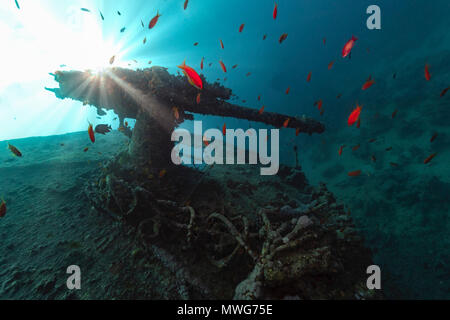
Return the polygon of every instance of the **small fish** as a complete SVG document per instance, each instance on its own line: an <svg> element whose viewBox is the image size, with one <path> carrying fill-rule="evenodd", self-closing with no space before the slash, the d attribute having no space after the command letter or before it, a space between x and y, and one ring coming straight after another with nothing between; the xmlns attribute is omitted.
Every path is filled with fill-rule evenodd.
<svg viewBox="0 0 450 320"><path fill-rule="evenodd" d="M262 106L258 112L260 115L264 112L264 110L265 106Z"/></svg>
<svg viewBox="0 0 450 320"><path fill-rule="evenodd" d="M371 160L374 162L376 162L376 159L374 155L371 155Z"/></svg>
<svg viewBox="0 0 450 320"><path fill-rule="evenodd" d="M145 37L144 36L143 43L144 45L147 41L147 38Z"/></svg>
<svg viewBox="0 0 450 320"><path fill-rule="evenodd" d="M320 114L322 117L324 113L324 109L323 108L320 112Z"/></svg>
<svg viewBox="0 0 450 320"><path fill-rule="evenodd" d="M300 132L300 128L296 128L296 130L295 135L298 136Z"/></svg>
<svg viewBox="0 0 450 320"><path fill-rule="evenodd" d="M20 10L20 8L19 4L17 0L15 0L16 7Z"/></svg>
<svg viewBox="0 0 450 320"><path fill-rule="evenodd" d="M396 115L398 111L397 109L393 111L395 112L392 113L392 119L395 118Z"/></svg>
<svg viewBox="0 0 450 320"><path fill-rule="evenodd" d="M337 99L341 98L342 94L340 92L337 96Z"/></svg>
<svg viewBox="0 0 450 320"><path fill-rule="evenodd" d="M430 162L437 154L438 153L433 153L424 160L424 164L426 164Z"/></svg>
<svg viewBox="0 0 450 320"><path fill-rule="evenodd" d="M205 135L203 137L203 142L206 148L208 146L210 142L208 141Z"/></svg>
<svg viewBox="0 0 450 320"><path fill-rule="evenodd" d="M21 157L22 157L22 153L14 146L8 143L7 142L7 146L8 148L14 156Z"/></svg>
<svg viewBox="0 0 450 320"><path fill-rule="evenodd" d="M222 40L220 38L220 45L222 49L224 49L224 45Z"/></svg>
<svg viewBox="0 0 450 320"><path fill-rule="evenodd" d="M326 38L323 38L323 44L326 45Z"/></svg>
<svg viewBox="0 0 450 320"><path fill-rule="evenodd" d="M101 134L106 135L104 134L109 133L112 129L110 125L104 124L100 124L95 127L95 132Z"/></svg>
<svg viewBox="0 0 450 320"><path fill-rule="evenodd" d="M160 178L164 177L167 171L165 170L167 169L162 169L159 174L159 178Z"/></svg>
<svg viewBox="0 0 450 320"><path fill-rule="evenodd" d="M354 45L356 40L358 40L355 36L351 36L353 37L345 44L343 49L342 52L342 57L344 58L350 55L352 49Z"/></svg>
<svg viewBox="0 0 450 320"><path fill-rule="evenodd" d="M102 20L104 20L104 17L101 11L99 11L100 15Z"/></svg>
<svg viewBox="0 0 450 320"><path fill-rule="evenodd" d="M357 104L357 107L353 110L348 119L348 126L351 126L359 119L361 110L362 110L362 106L358 106Z"/></svg>
<svg viewBox="0 0 450 320"><path fill-rule="evenodd" d="M149 29L152 29L156 24L161 16L159 13L159 12L158 10L156 16L154 16L151 20L149 24Z"/></svg>
<svg viewBox="0 0 450 320"><path fill-rule="evenodd" d="M390 165L393 167L398 167L398 164L393 162L390 162Z"/></svg>
<svg viewBox="0 0 450 320"><path fill-rule="evenodd" d="M144 29L145 27L144 23L141 18L141 25Z"/></svg>
<svg viewBox="0 0 450 320"><path fill-rule="evenodd" d="M285 95L288 95L290 91L290 87L287 88L285 93L287 94Z"/></svg>
<svg viewBox="0 0 450 320"><path fill-rule="evenodd" d="M66 144L62 143L59 145L63 147L63 146Z"/></svg>
<svg viewBox="0 0 450 320"><path fill-rule="evenodd" d="M361 118L358 118L358 119L357 123L356 128L358 128L359 130L361 122Z"/></svg>
<svg viewBox="0 0 450 320"><path fill-rule="evenodd" d="M307 77L307 82L310 82L311 80L312 72L309 72L309 73Z"/></svg>
<svg viewBox="0 0 450 320"><path fill-rule="evenodd" d="M393 74L393 79L396 79L396 73Z"/></svg>
<svg viewBox="0 0 450 320"><path fill-rule="evenodd" d="M239 32L241 33L243 31L245 24L241 24L241 26L239 28Z"/></svg>
<svg viewBox="0 0 450 320"><path fill-rule="evenodd" d="M425 74L425 78L428 82L431 79L431 75L429 71L429 67L427 63L425 66L424 72Z"/></svg>
<svg viewBox="0 0 450 320"><path fill-rule="evenodd" d="M90 12L90 10L86 8L81 8L81 11L88 12Z"/></svg>
<svg viewBox="0 0 450 320"><path fill-rule="evenodd" d="M109 61L110 65L112 65L113 64L115 59L115 55L111 57Z"/></svg>
<svg viewBox="0 0 450 320"><path fill-rule="evenodd" d="M276 2L274 7L273 14L273 19L275 20L277 17L278 10L278 6Z"/></svg>
<svg viewBox="0 0 450 320"><path fill-rule="evenodd" d="M377 139L375 138L370 139L368 142L371 143L375 142Z"/></svg>
<svg viewBox="0 0 450 320"><path fill-rule="evenodd" d="M88 132L89 137L93 144L95 142L95 138L94 131L92 124L89 123Z"/></svg>
<svg viewBox="0 0 450 320"><path fill-rule="evenodd" d="M121 16L121 12L119 11L117 11L117 13L120 17Z"/></svg>
<svg viewBox="0 0 450 320"><path fill-rule="evenodd" d="M87 147L83 149L83 152L87 152L89 148Z"/></svg>
<svg viewBox="0 0 450 320"><path fill-rule="evenodd" d="M317 107L319 111L322 109L323 102L322 99L320 99L314 103L314 106L318 106Z"/></svg>
<svg viewBox="0 0 450 320"><path fill-rule="evenodd" d="M196 42L192 45L197 46L198 46L198 44L200 43Z"/></svg>
<svg viewBox="0 0 450 320"><path fill-rule="evenodd" d="M225 64L220 60L219 62L223 71L226 73L227 71Z"/></svg>
<svg viewBox="0 0 450 320"><path fill-rule="evenodd" d="M184 10L186 10L188 5L188 0L185 0L184 5Z"/></svg>
<svg viewBox="0 0 450 320"><path fill-rule="evenodd" d="M267 34L264 34L263 36L263 40L266 40L267 36Z"/></svg>
<svg viewBox="0 0 450 320"><path fill-rule="evenodd" d="M6 214L7 210L6 203L2 197L2 199L0 205L0 218L3 218Z"/></svg>
<svg viewBox="0 0 450 320"><path fill-rule="evenodd" d="M372 80L370 76L367 81L363 84L362 89L363 90L365 90L371 87L375 82L373 79Z"/></svg>
<svg viewBox="0 0 450 320"><path fill-rule="evenodd" d="M174 115L177 121L178 120L179 120L180 117L178 107L173 107L172 110Z"/></svg>
<svg viewBox="0 0 450 320"><path fill-rule="evenodd" d="M204 57L202 57L200 65L200 69L203 70L204 64Z"/></svg>
<svg viewBox="0 0 450 320"><path fill-rule="evenodd" d="M226 133L226 124L225 122L222 128L222 132L225 137Z"/></svg>
<svg viewBox="0 0 450 320"><path fill-rule="evenodd" d="M211 64L210 62L208 66L211 67L212 65L212 61Z"/></svg>
<svg viewBox="0 0 450 320"><path fill-rule="evenodd" d="M285 33L281 35L279 39L279 42L280 44L287 39L288 35L289 34Z"/></svg>
<svg viewBox="0 0 450 320"><path fill-rule="evenodd" d="M391 147L389 147L384 150L389 151L390 151L394 148Z"/></svg>
<svg viewBox="0 0 450 320"><path fill-rule="evenodd" d="M248 72L246 75L247 77L251 75L251 72Z"/></svg>
<svg viewBox="0 0 450 320"><path fill-rule="evenodd" d="M440 97L443 97L450 88L450 87L445 88L442 92L441 91Z"/></svg>
<svg viewBox="0 0 450 320"><path fill-rule="evenodd" d="M328 70L329 70L333 67L334 61L331 61L328 65Z"/></svg>
<svg viewBox="0 0 450 320"><path fill-rule="evenodd" d="M285 129L288 125L290 120L290 118L288 118L284 121L283 126Z"/></svg>
<svg viewBox="0 0 450 320"><path fill-rule="evenodd" d="M120 31L122 34L126 29L126 27L123 27Z"/></svg>
<svg viewBox="0 0 450 320"><path fill-rule="evenodd" d="M360 148L360 144L357 145L352 148L352 151L355 151L359 149Z"/></svg>
<svg viewBox="0 0 450 320"><path fill-rule="evenodd" d="M201 93L198 93L196 99L196 103L199 104L200 104L201 100Z"/></svg>
<svg viewBox="0 0 450 320"><path fill-rule="evenodd" d="M153 63L152 62L151 59L148 63L149 65Z"/></svg>
<svg viewBox="0 0 450 320"><path fill-rule="evenodd" d="M355 176L359 176L361 174L361 170L357 170L349 172L348 171L348 176L355 177Z"/></svg>
<svg viewBox="0 0 450 320"><path fill-rule="evenodd" d="M430 140L430 144L432 142L437 138L438 134L439 133L434 133Z"/></svg>
<svg viewBox="0 0 450 320"><path fill-rule="evenodd" d="M201 77L198 74L194 69L186 65L184 60L183 65L178 66L182 71L187 78L190 84L198 89L203 89L203 85Z"/></svg>
<svg viewBox="0 0 450 320"><path fill-rule="evenodd" d="M235 69L239 66L236 64L232 66L232 69Z"/></svg>

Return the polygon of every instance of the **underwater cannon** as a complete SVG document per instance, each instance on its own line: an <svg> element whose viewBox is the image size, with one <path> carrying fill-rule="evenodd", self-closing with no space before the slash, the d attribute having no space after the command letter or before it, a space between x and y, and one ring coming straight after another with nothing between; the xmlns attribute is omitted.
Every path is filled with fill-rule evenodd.
<svg viewBox="0 0 450 320"><path fill-rule="evenodd" d="M53 74L60 88L45 88L55 93L56 97L61 99L70 98L96 107L99 115L105 114L103 110L113 110L118 115L123 132L131 136L131 141L128 152L133 160L138 161L150 162L155 167L166 167L170 162L170 152L173 146L171 135L175 127L186 119L193 120L195 114L201 114L236 118L265 123L277 127L282 127L286 120L290 119L285 127L297 129L297 133L322 133L325 129L323 124L306 116L296 117L270 112L259 113L258 110L240 106L227 101L232 97L232 91L216 82L211 84L201 75L204 85L203 90L199 90L190 85L184 76L176 75L170 75L166 68L154 66L150 68L134 70L119 68L109 68L97 73L89 71L58 71ZM123 127L125 117L136 119L136 123L132 134ZM196 99L200 92L200 102ZM174 106L177 111L175 115Z"/></svg>

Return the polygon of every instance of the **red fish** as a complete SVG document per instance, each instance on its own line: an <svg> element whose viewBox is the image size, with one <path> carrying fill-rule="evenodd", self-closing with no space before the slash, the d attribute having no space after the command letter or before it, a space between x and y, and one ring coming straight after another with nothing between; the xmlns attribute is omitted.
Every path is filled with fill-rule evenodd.
<svg viewBox="0 0 450 320"><path fill-rule="evenodd" d="M159 11L157 11L157 15L151 19L150 23L149 24L149 29L152 29L156 24L161 16L159 13Z"/></svg>
<svg viewBox="0 0 450 320"><path fill-rule="evenodd" d="M354 36L352 36L352 37L345 45L342 51L342 57L344 58L349 55L354 45L356 40L359 40Z"/></svg>
<svg viewBox="0 0 450 320"><path fill-rule="evenodd" d="M365 83L363 84L362 89L363 90L365 90L372 86L375 82L373 79L372 80L370 75L369 77Z"/></svg>
<svg viewBox="0 0 450 320"><path fill-rule="evenodd" d="M319 111L321 110L323 103L322 99L319 100L314 103L314 106L317 106Z"/></svg>
<svg viewBox="0 0 450 320"><path fill-rule="evenodd" d="M223 135L225 136L226 134L226 123L224 123L222 130Z"/></svg>
<svg viewBox="0 0 450 320"><path fill-rule="evenodd" d="M392 118L396 118L395 117L398 111L397 109L393 111L395 112L392 113Z"/></svg>
<svg viewBox="0 0 450 320"><path fill-rule="evenodd" d="M430 140L430 142L433 142L436 138L438 135L438 133L434 133Z"/></svg>
<svg viewBox="0 0 450 320"><path fill-rule="evenodd" d="M184 10L186 10L188 5L188 1L190 0L185 0L184 5Z"/></svg>
<svg viewBox="0 0 450 320"><path fill-rule="evenodd" d="M199 104L200 104L201 100L201 93L198 93L196 99L196 103Z"/></svg>
<svg viewBox="0 0 450 320"><path fill-rule="evenodd" d="M287 94L285 95L288 95L290 91L290 87L287 88L285 93Z"/></svg>
<svg viewBox="0 0 450 320"><path fill-rule="evenodd" d="M424 164L426 164L430 162L437 154L438 153L433 153L424 160Z"/></svg>
<svg viewBox="0 0 450 320"><path fill-rule="evenodd" d="M178 119L179 121L180 116L179 111L177 107L173 107L172 110L177 121Z"/></svg>
<svg viewBox="0 0 450 320"><path fill-rule="evenodd" d="M89 123L88 131L89 137L93 144L95 141L95 137L93 128L92 124Z"/></svg>
<svg viewBox="0 0 450 320"><path fill-rule="evenodd" d="M261 96L259 95L257 99L259 102L261 100Z"/></svg>
<svg viewBox="0 0 450 320"><path fill-rule="evenodd" d="M0 218L3 218L6 214L7 210L6 203L3 199L2 197L2 200L0 204Z"/></svg>
<svg viewBox="0 0 450 320"><path fill-rule="evenodd" d="M343 149L345 146L346 145L342 145L339 149L338 153L340 157L342 155Z"/></svg>
<svg viewBox="0 0 450 320"><path fill-rule="evenodd" d="M264 111L265 106L262 106L260 110L257 112L261 115Z"/></svg>
<svg viewBox="0 0 450 320"><path fill-rule="evenodd" d="M352 151L355 151L359 149L360 148L360 144L357 145L352 148Z"/></svg>
<svg viewBox="0 0 450 320"><path fill-rule="evenodd" d="M267 36L265 33L263 36L263 40L266 40Z"/></svg>
<svg viewBox="0 0 450 320"><path fill-rule="evenodd" d="M450 87L445 88L442 92L441 91L440 97L443 97L450 88Z"/></svg>
<svg viewBox="0 0 450 320"><path fill-rule="evenodd" d="M241 26L239 28L239 32L242 32L244 28L245 24L241 24Z"/></svg>
<svg viewBox="0 0 450 320"><path fill-rule="evenodd" d="M296 128L296 134L295 132L296 136L298 136L300 132L300 128Z"/></svg>
<svg viewBox="0 0 450 320"><path fill-rule="evenodd" d="M356 127L359 129L360 127L360 119L359 117L357 123Z"/></svg>
<svg viewBox="0 0 450 320"><path fill-rule="evenodd" d="M13 155L18 157L22 157L22 153L14 146L8 143L8 148L12 153Z"/></svg>
<svg viewBox="0 0 450 320"><path fill-rule="evenodd" d="M307 82L310 82L312 74L312 72L309 72L308 76L307 77Z"/></svg>
<svg viewBox="0 0 450 320"><path fill-rule="evenodd" d="M200 43L196 42L192 45L197 46L198 46L198 44Z"/></svg>
<svg viewBox="0 0 450 320"><path fill-rule="evenodd" d="M348 119L348 125L351 126L359 119L360 113L362 109L362 107L357 105L357 107L353 110Z"/></svg>
<svg viewBox="0 0 450 320"><path fill-rule="evenodd" d="M227 71L225 64L220 60L219 62L223 71L226 73Z"/></svg>
<svg viewBox="0 0 450 320"><path fill-rule="evenodd" d="M224 49L224 45L222 40L220 38L220 44L222 49Z"/></svg>
<svg viewBox="0 0 450 320"><path fill-rule="evenodd" d="M331 61L328 65L328 70L329 70L333 67L334 61Z"/></svg>
<svg viewBox="0 0 450 320"><path fill-rule="evenodd" d="M290 118L288 118L284 121L283 126L284 127L286 128L288 126L290 119Z"/></svg>
<svg viewBox="0 0 450 320"><path fill-rule="evenodd" d="M361 170L354 170L356 171L352 171L348 173L348 176L355 177L355 176L359 176L361 174Z"/></svg>
<svg viewBox="0 0 450 320"><path fill-rule="evenodd" d="M201 70L203 70L204 64L204 58L203 56L201 62L200 66Z"/></svg>
<svg viewBox="0 0 450 320"><path fill-rule="evenodd" d="M288 35L289 34L285 33L281 35L279 39L279 42L280 44L287 39Z"/></svg>
<svg viewBox="0 0 450 320"><path fill-rule="evenodd" d="M428 82L431 78L431 75L429 71L429 67L427 63L425 66L425 71L424 69L425 74L425 78Z"/></svg>
<svg viewBox="0 0 450 320"><path fill-rule="evenodd" d="M274 7L273 14L273 19L276 19L277 17L278 10L278 6L276 2Z"/></svg>
<svg viewBox="0 0 450 320"><path fill-rule="evenodd" d="M190 67L185 64L185 61L183 61L183 64L177 67L183 70L182 71L187 78L190 84L198 89L203 89L203 85L202 80L198 74L194 69Z"/></svg>

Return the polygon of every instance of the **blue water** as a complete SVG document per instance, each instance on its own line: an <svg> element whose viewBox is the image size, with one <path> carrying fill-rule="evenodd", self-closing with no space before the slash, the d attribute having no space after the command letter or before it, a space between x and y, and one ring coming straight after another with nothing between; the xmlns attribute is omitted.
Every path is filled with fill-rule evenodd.
<svg viewBox="0 0 450 320"><path fill-rule="evenodd" d="M450 191L449 147L450 93L440 98L441 91L450 85L450 2L446 0L357 1L353 0L278 1L278 18L272 19L274 2L263 0L189 0L187 11L183 9L184 0L139 1L135 0L93 1L19 0L21 10L16 9L14 1L2 1L0 8L0 34L4 35L0 65L0 118L2 122L0 140L52 135L86 130L87 121L109 123L117 130L119 123L112 112L98 120L95 108L81 106L80 102L58 99L42 88L57 86L48 72L59 70L101 69L108 66L111 55L117 55L116 65L135 69L147 67L149 61L174 73L183 61L199 70L201 58L205 57L203 74L211 83L218 78L239 97L238 104L257 109L264 105L266 110L295 116L305 114L323 122L327 129L323 135L295 135L293 129L283 129L280 136L281 160L289 165L294 163L293 145L299 146L300 163L312 184L323 181L351 211L368 245L375 250L375 261L385 270L391 286L388 296L406 298L450 298L449 265L450 205L447 198ZM366 8L374 3L381 8L381 30L368 30ZM357 104L363 105L360 129L347 126L346 119ZM265 128L262 124L226 118L227 128ZM357 38L350 60L341 58L342 47L354 34ZM204 127L222 127L224 118L200 116ZM148 24L158 11L161 16L156 26L149 31ZM361 87L370 75L376 83L364 92ZM324 115L312 105L319 99L323 100ZM431 81L425 81L424 64L430 65ZM347 172L362 169L361 177L349 178ZM439 153L427 166L422 161L433 152ZM283 32L289 35L281 45L278 40ZM219 64L221 59L229 71L224 74ZM338 155L339 146L346 144L342 157ZM440 133L434 142L429 141L434 132ZM245 26L242 34L237 31L243 22ZM182 125L191 129L191 121ZM330 71L327 67L332 60L334 64ZM376 142L369 144L367 140L377 138ZM305 81L311 71L311 82ZM359 150L350 150L359 143ZM82 7L92 11L83 13ZM390 116L397 109L396 118ZM220 38L225 48L220 48Z"/></svg>

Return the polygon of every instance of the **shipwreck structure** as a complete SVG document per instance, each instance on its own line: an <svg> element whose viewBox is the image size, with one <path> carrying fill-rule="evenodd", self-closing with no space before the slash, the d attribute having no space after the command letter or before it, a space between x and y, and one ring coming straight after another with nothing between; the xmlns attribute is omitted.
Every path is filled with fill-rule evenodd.
<svg viewBox="0 0 450 320"><path fill-rule="evenodd" d="M131 138L128 148L103 165L97 176L87 183L85 192L95 210L122 222L136 238L142 249L133 253L142 262L156 286L152 288L152 298L175 299L327 299L364 299L381 298L381 293L366 288L366 268L373 263L370 250L366 249L348 213L323 184L317 187L310 186L299 165L294 168L281 166L277 176L260 176L252 166L209 166L204 169L196 169L180 166L170 166L171 134L175 127L186 119L194 119L196 113L245 119L279 127L285 125L300 132L310 134L324 132L324 124L306 117L295 117L252 109L229 103L233 92L217 83L209 84L202 75L204 85L199 103L197 97L200 91L190 85L184 77L172 75L162 66L136 71L118 68L111 68L97 74L87 71L60 71L53 74L60 88L49 89L60 99L69 98L97 107L99 115L111 109L118 114L123 132ZM124 118L136 118L136 124L132 132L124 126ZM158 176L159 168L167 168L167 174Z"/></svg>
<svg viewBox="0 0 450 320"><path fill-rule="evenodd" d="M113 110L119 117L122 128L125 117L137 120L134 128L129 149L130 154L134 160L150 160L153 166L164 167L170 165L170 151L173 146L170 137L175 127L186 119L190 120L194 119L195 114L211 115L236 118L265 123L277 127L282 127L285 121L289 119L287 127L296 129L298 133L302 132L307 134L320 133L324 132L324 125L316 120L303 116L296 117L270 112L259 113L258 110L240 106L228 102L232 95L232 91L216 82L212 84L207 82L203 75L201 76L204 86L201 91L189 84L185 77L172 75L164 67L155 67L134 71L129 69L111 68L95 74L90 71L57 71L54 75L55 79L59 84L59 88L46 89L55 93L56 97L63 99L70 98L97 107L99 114L103 114L104 110ZM177 107L177 115L173 111L173 107ZM196 101L199 93L200 99Z"/></svg>

